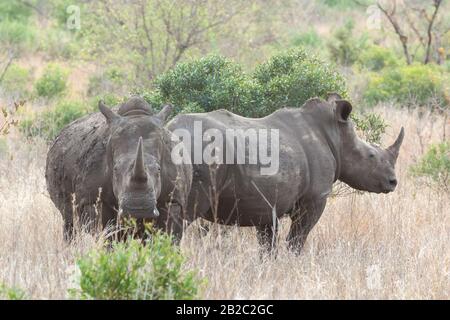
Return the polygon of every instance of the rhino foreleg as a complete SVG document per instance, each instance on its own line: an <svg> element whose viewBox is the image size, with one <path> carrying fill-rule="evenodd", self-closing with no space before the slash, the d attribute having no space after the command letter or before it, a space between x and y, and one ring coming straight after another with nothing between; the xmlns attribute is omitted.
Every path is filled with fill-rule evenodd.
<svg viewBox="0 0 450 320"><path fill-rule="evenodd" d="M326 199L322 199L315 201L310 201L301 204L299 209L294 212L291 216L292 223L288 234L287 238L289 249L296 253L300 253L306 241L308 235L312 229L318 221L322 214L326 204Z"/></svg>

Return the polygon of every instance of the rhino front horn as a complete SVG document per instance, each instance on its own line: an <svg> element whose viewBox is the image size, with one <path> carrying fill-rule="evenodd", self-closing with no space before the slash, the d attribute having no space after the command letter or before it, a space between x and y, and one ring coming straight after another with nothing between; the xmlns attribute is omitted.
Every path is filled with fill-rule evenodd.
<svg viewBox="0 0 450 320"><path fill-rule="evenodd" d="M136 157L133 169L133 180L143 182L147 181L147 176L145 168L144 156L143 147L143 141L141 136L139 139L136 155Z"/></svg>
<svg viewBox="0 0 450 320"><path fill-rule="evenodd" d="M396 140L388 149L393 155L396 160L399 154L399 150L404 138L404 128L402 127L400 132Z"/></svg>

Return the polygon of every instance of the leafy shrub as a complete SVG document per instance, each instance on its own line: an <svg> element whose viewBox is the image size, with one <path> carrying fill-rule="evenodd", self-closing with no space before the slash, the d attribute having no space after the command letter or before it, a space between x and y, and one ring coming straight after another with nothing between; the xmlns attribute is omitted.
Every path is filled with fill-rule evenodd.
<svg viewBox="0 0 450 320"><path fill-rule="evenodd" d="M258 85L258 92L255 92L255 97L260 95L264 98L256 116L265 116L284 106L295 107L300 107L308 99L314 97L320 97L325 98L328 93L335 92L346 98L347 94L345 81L340 75L322 61L313 57L308 56L304 50L294 50L273 57L267 62L257 67L253 75Z"/></svg>
<svg viewBox="0 0 450 320"><path fill-rule="evenodd" d="M28 95L28 91L27 86L30 79L30 75L28 70L19 66L16 64L12 64L6 71L2 80L0 86L5 93L11 94L17 97L22 98Z"/></svg>
<svg viewBox="0 0 450 320"><path fill-rule="evenodd" d="M10 48L16 48L16 50L23 49L26 45L30 44L34 37L34 33L29 25L23 22L15 20L5 20L0 22L0 43L3 47Z"/></svg>
<svg viewBox="0 0 450 320"><path fill-rule="evenodd" d="M232 111L237 111L241 104L247 104L249 93L249 80L239 65L223 57L212 55L200 59L178 64L175 68L161 75L155 82L156 92L147 96L148 101L158 106L166 102L172 103L176 113L182 111L183 107L195 103L202 110L207 112L222 108L225 108Z"/></svg>
<svg viewBox="0 0 450 320"><path fill-rule="evenodd" d="M45 69L42 76L39 78L35 84L35 89L39 97L51 98L62 95L66 89L67 85L68 71L55 64L49 64Z"/></svg>
<svg viewBox="0 0 450 320"><path fill-rule="evenodd" d="M425 105L433 99L437 98L443 106L445 103L444 78L441 70L438 66L430 65L423 65L415 64L402 66L395 68L390 68L383 70L380 74L371 74L367 88L364 94L364 98L369 105L373 105L379 102L392 101L401 104L408 104L416 103L420 105Z"/></svg>
<svg viewBox="0 0 450 320"><path fill-rule="evenodd" d="M41 36L40 43L40 49L45 52L49 59L49 60L64 59L68 60L74 58L81 50L79 43L73 34L65 27L61 29L53 29L45 30L45 33Z"/></svg>
<svg viewBox="0 0 450 320"><path fill-rule="evenodd" d="M32 11L32 8L21 2L17 1L4 0L0 0L0 20L13 20L21 22L26 22L31 15Z"/></svg>
<svg viewBox="0 0 450 320"><path fill-rule="evenodd" d="M369 113L358 114L352 113L351 116L354 123L357 129L361 134L364 139L370 143L380 144L382 135L383 135L387 126L382 117L377 114L369 112Z"/></svg>
<svg viewBox="0 0 450 320"><path fill-rule="evenodd" d="M13 300L22 300L26 299L26 295L24 291L18 288L13 287L9 287L3 284L0 284L0 299Z"/></svg>
<svg viewBox="0 0 450 320"><path fill-rule="evenodd" d="M65 101L63 102L59 102L55 107L38 114L32 115L27 117L20 122L20 129L28 136L40 136L46 139L51 140L68 124L86 114L88 110L84 104L78 101Z"/></svg>
<svg viewBox="0 0 450 320"><path fill-rule="evenodd" d="M450 141L446 141L438 144L431 145L429 149L422 158L417 164L411 167L411 173L416 176L421 177L426 177L430 178L435 182L442 188L448 190L450 181Z"/></svg>
<svg viewBox="0 0 450 320"><path fill-rule="evenodd" d="M88 96L93 96L101 94L104 92L124 92L123 85L128 79L126 74L116 68L109 68L102 73L94 75L89 78L87 93Z"/></svg>
<svg viewBox="0 0 450 320"><path fill-rule="evenodd" d="M299 33L294 35L291 40L291 45L295 46L315 48L319 47L322 43L322 41L320 37L314 29L309 30L303 33Z"/></svg>
<svg viewBox="0 0 450 320"><path fill-rule="evenodd" d="M327 45L331 60L338 64L345 66L351 66L357 61L359 57L359 53L364 49L365 45L365 38L363 37L355 40L353 32L354 27L354 23L352 21L348 21L344 26L336 30L337 31L333 34L333 38L329 41Z"/></svg>
<svg viewBox="0 0 450 320"><path fill-rule="evenodd" d="M116 242L112 244L112 249L96 249L79 259L77 264L80 271L79 288L70 290L71 297L85 299L132 299L145 300L150 299L154 300L165 299L193 299L198 297L200 281L193 271L183 271L183 265L184 259L178 247L172 244L170 236L157 232L145 245L136 240L129 240L125 242Z"/></svg>
<svg viewBox="0 0 450 320"><path fill-rule="evenodd" d="M363 50L358 59L358 63L363 67L369 70L374 71L378 71L383 69L386 67L394 67L398 66L398 60L395 55L392 51L383 47L377 45L373 45Z"/></svg>

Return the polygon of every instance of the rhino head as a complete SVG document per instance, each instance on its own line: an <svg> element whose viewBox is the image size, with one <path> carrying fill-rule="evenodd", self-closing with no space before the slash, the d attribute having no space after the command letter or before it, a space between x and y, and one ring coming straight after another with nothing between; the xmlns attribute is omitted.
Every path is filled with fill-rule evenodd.
<svg viewBox="0 0 450 320"><path fill-rule="evenodd" d="M171 110L171 106L164 107L162 111L155 115L140 113L125 117L114 112L100 101L99 108L106 120L110 130L110 136L107 146L107 166L112 184L112 189L119 208L119 214L136 218L155 219L159 214L156 204L161 191L161 163L164 150L164 132L163 125Z"/></svg>
<svg viewBox="0 0 450 320"><path fill-rule="evenodd" d="M338 125L338 129L341 139L341 166L339 179L353 188L360 190L378 193L388 193L394 191L397 185L397 180L395 172L395 165L399 154L399 150L404 138L404 128L402 127L398 136L394 143L386 149L380 147L366 142L360 139L356 134L353 124L350 119L352 108L350 102L341 99L337 94L329 96L328 101L335 105L335 115Z"/></svg>

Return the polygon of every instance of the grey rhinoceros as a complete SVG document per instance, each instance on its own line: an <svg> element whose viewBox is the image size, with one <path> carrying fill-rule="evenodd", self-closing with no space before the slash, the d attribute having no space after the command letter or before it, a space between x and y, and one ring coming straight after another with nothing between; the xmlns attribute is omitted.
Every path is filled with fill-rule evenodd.
<svg viewBox="0 0 450 320"><path fill-rule="evenodd" d="M45 176L50 197L63 216L65 238L70 240L75 218L90 230L98 226L105 227L116 224L119 214L136 218L141 222L148 220L155 222L156 226L167 230L179 237L182 231L182 214L185 209L192 178L192 167L188 164L175 165L171 160L170 154L173 143L170 138L170 132L164 128L164 123L171 111L171 106L165 106L158 114L154 114L149 105L142 98L134 97L119 107L117 113L106 106L100 100L99 105L100 112L88 115L73 122L63 129L56 139L48 152Z"/></svg>
<svg viewBox="0 0 450 320"><path fill-rule="evenodd" d="M237 151L237 139L224 139L223 150L210 151L212 155L223 155L221 159L207 163L198 161L193 165L194 175L188 202L187 217L191 221L199 217L221 224L256 227L259 243L271 249L277 230L277 219L284 215L289 215L292 221L287 240L290 248L300 252L310 231L320 218L332 189L333 183L339 180L356 189L378 193L386 193L394 191L397 181L394 169L404 135L403 127L393 145L385 149L366 143L357 137L353 124L349 117L353 106L336 94L330 94L327 101L316 98L310 99L301 108L283 108L266 117L258 119L250 119L236 115L224 110L215 111L204 114L186 114L178 115L168 123L167 127L183 139L191 139L191 146L199 139L198 135L212 129L214 134L214 139L200 137L200 152L205 151L210 143L218 139L217 134L227 135L227 129L279 129L279 169L272 174L262 174L261 169L265 166L260 162L249 164L249 143L243 144L247 162L238 164L237 152L233 152L232 164L224 160L226 149ZM190 147L190 160L195 161L196 147ZM251 135L244 132L244 139ZM182 135L185 129L190 135ZM174 136L174 140L181 139Z"/></svg>

